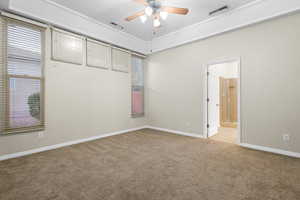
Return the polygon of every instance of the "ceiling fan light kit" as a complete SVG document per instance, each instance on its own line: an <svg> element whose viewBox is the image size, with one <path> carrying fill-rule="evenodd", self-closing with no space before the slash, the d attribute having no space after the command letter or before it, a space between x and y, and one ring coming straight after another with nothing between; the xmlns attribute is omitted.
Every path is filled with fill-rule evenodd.
<svg viewBox="0 0 300 200"><path fill-rule="evenodd" d="M164 20L166 20L168 16L168 12L164 11L161 11L160 13L160 17Z"/></svg>
<svg viewBox="0 0 300 200"><path fill-rule="evenodd" d="M153 8L149 6L148 6L145 8L145 12L147 16L151 16L153 13Z"/></svg>
<svg viewBox="0 0 300 200"><path fill-rule="evenodd" d="M156 28L160 26L161 24L159 19L157 18L156 17L153 21L153 26Z"/></svg>
<svg viewBox="0 0 300 200"><path fill-rule="evenodd" d="M146 6L144 10L134 14L135 15L130 16L125 19L127 21L131 21L139 17L142 23L145 23L147 20L147 16L152 18L153 20L153 25L155 28L160 27L161 24L160 19L166 20L168 16L170 13L175 14L186 15L190 11L186 8L178 8L174 7L162 6L161 1L162 0L133 0L133 1L143 5Z"/></svg>
<svg viewBox="0 0 300 200"><path fill-rule="evenodd" d="M142 23L145 23L147 20L147 16L146 15L142 15L141 17L140 15L140 19Z"/></svg>

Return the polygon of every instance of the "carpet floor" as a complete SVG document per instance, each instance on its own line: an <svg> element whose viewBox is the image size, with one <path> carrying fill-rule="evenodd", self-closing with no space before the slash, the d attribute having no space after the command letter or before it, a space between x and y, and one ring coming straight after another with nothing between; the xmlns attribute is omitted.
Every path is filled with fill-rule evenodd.
<svg viewBox="0 0 300 200"><path fill-rule="evenodd" d="M237 128L231 128L223 127L219 127L218 130L217 134L211 137L210 138L210 139L219 141L224 142L233 143L231 144L236 144L237 142L237 136L238 132Z"/></svg>
<svg viewBox="0 0 300 200"><path fill-rule="evenodd" d="M23 157L0 162L0 200L7 200L300 200L300 159L293 158L242 148L236 145L210 140L198 139L146 129L143 130L115 136Z"/></svg>

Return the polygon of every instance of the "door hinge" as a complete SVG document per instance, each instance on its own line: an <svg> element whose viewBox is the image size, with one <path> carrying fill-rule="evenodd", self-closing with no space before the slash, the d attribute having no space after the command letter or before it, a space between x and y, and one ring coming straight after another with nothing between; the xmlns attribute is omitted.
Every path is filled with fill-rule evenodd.
<svg viewBox="0 0 300 200"><path fill-rule="evenodd" d="M207 124L207 128L211 127L209 126L211 125Z"/></svg>
<svg viewBox="0 0 300 200"><path fill-rule="evenodd" d="M211 75L209 74L211 73L207 72L207 76Z"/></svg>
<svg viewBox="0 0 300 200"><path fill-rule="evenodd" d="M209 100L211 99L207 98L207 102L211 101Z"/></svg>

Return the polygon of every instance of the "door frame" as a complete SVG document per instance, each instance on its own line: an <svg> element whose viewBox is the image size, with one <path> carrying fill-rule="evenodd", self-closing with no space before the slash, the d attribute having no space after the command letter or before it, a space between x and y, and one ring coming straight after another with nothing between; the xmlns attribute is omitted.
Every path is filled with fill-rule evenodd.
<svg viewBox="0 0 300 200"><path fill-rule="evenodd" d="M215 59L215 60L204 65L203 70L204 68L204 76L203 89L204 93L203 98L203 109L204 113L203 118L203 133L204 138L209 139L208 135L209 133L207 125L208 123L208 114L209 116L208 107L208 100L207 102L208 96L208 77L209 67L212 65L220 64L224 63L237 62L238 64L238 69L237 90L237 99L238 97L237 104L237 112L238 110L237 117L237 130L238 128L237 135L237 143L239 146L242 142L242 134L241 105L242 105L241 98L241 60L240 56L235 58Z"/></svg>

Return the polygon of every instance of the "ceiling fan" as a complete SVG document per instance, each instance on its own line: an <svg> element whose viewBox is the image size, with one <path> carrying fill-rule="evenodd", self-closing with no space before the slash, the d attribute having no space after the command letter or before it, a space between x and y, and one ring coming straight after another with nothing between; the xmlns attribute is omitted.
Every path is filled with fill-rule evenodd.
<svg viewBox="0 0 300 200"><path fill-rule="evenodd" d="M170 13L174 14L187 15L189 11L189 9L185 8L181 8L165 6L162 6L161 0L133 0L133 1L143 5L145 6L145 9L130 16L125 19L127 21L131 21L139 17L142 22L142 23L146 23L147 17L149 17L153 19L153 25L155 28L160 27L161 24L160 19L166 20L168 16L169 12Z"/></svg>

